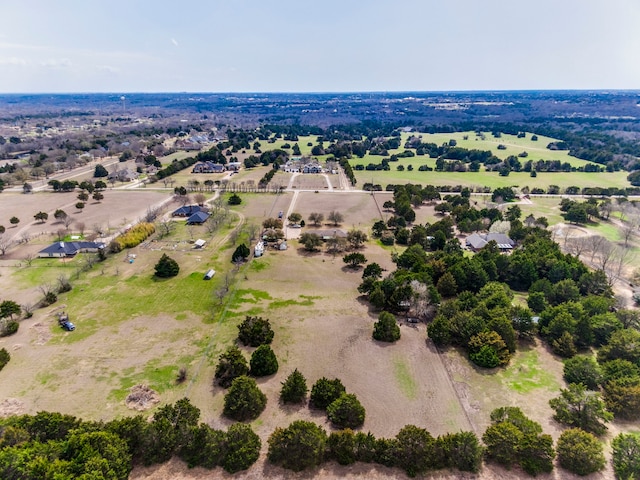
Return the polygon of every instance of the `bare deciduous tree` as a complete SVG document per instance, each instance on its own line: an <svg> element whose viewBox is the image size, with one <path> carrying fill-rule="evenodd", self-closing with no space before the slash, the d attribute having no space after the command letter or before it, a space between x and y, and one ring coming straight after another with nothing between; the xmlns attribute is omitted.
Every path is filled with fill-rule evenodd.
<svg viewBox="0 0 640 480"><path fill-rule="evenodd" d="M565 250L569 253L573 255L578 259L582 253L585 252L588 248L587 240L583 237L576 237L574 238L569 238L565 244Z"/></svg>
<svg viewBox="0 0 640 480"><path fill-rule="evenodd" d="M35 257L36 256L32 253L29 253L25 255L24 259L28 267L29 265L29 268L32 264L33 260Z"/></svg>
<svg viewBox="0 0 640 480"><path fill-rule="evenodd" d="M329 213L328 217L327 217L329 221L333 222L334 226L338 226L339 224L343 222L344 218L343 214L335 210L334 210Z"/></svg>
<svg viewBox="0 0 640 480"><path fill-rule="evenodd" d="M334 255L338 253L344 252L347 248L348 242L346 238L334 236L326 240L326 248L327 252Z"/></svg>
<svg viewBox="0 0 640 480"><path fill-rule="evenodd" d="M624 240L624 246L628 248L629 241L637 230L640 224L640 215L636 208L627 208L627 220L622 222L619 229L621 236Z"/></svg>
<svg viewBox="0 0 640 480"><path fill-rule="evenodd" d="M245 228L246 231L250 242L254 242L257 238L259 232L259 228L258 225L252 223L246 225Z"/></svg>
<svg viewBox="0 0 640 480"><path fill-rule="evenodd" d="M205 195L201 193L198 193L194 195L194 200L198 205L203 206L206 200L206 196Z"/></svg>
<svg viewBox="0 0 640 480"><path fill-rule="evenodd" d="M66 216L61 219L61 220L66 229L68 230L71 225L74 221L72 217L69 215Z"/></svg>
<svg viewBox="0 0 640 480"><path fill-rule="evenodd" d="M148 206L145 216L145 221L149 223L151 223L155 221L159 214L161 210L160 207L154 206L150 206L149 208Z"/></svg>
<svg viewBox="0 0 640 480"><path fill-rule="evenodd" d="M61 293L70 291L72 287L69 281L69 278L64 275L60 275L57 279L58 285L58 293Z"/></svg>
<svg viewBox="0 0 640 480"><path fill-rule="evenodd" d="M4 234L0 235L0 255L5 255L7 250L13 245L13 242L8 235Z"/></svg>
<svg viewBox="0 0 640 480"><path fill-rule="evenodd" d="M175 228L175 222L170 219L164 218L158 222L158 229L160 238L163 238L171 234Z"/></svg>

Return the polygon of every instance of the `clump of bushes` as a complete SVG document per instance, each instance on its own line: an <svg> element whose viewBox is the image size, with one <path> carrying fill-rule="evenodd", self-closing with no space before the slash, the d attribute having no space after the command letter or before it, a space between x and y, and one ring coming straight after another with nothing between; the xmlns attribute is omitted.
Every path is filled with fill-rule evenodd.
<svg viewBox="0 0 640 480"><path fill-rule="evenodd" d="M2 370L6 364L10 361L10 355L8 351L4 348L3 348L1 349L0 350L0 370Z"/></svg>
<svg viewBox="0 0 640 480"><path fill-rule="evenodd" d="M274 332L270 325L269 319L264 319L258 316L246 316L244 321L238 325L238 337L239 341L246 345L253 347L257 347L264 344L270 344L272 341L274 336Z"/></svg>
<svg viewBox="0 0 640 480"><path fill-rule="evenodd" d="M130 228L131 229L115 238L111 243L109 247L112 253L116 253L121 251L126 248L132 248L140 244L155 232L155 227L152 223L142 222Z"/></svg>
<svg viewBox="0 0 640 480"><path fill-rule="evenodd" d="M2 325L2 328L0 328L0 337L4 337L9 336L14 334L18 331L19 327L19 323L16 321L12 320L7 322Z"/></svg>

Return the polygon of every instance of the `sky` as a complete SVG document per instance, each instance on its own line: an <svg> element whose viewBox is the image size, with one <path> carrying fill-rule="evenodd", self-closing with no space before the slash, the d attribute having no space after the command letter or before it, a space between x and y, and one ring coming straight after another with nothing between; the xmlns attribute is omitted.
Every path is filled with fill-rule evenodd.
<svg viewBox="0 0 640 480"><path fill-rule="evenodd" d="M8 0L0 2L0 93L149 92L316 92L583 89L640 89L640 0L157 0Z"/></svg>

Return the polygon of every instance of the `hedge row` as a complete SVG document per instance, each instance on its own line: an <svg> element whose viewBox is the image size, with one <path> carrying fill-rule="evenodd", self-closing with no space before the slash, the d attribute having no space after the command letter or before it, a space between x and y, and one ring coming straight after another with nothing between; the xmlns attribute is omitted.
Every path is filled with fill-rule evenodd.
<svg viewBox="0 0 640 480"><path fill-rule="evenodd" d="M116 253L121 251L126 248L131 248L140 244L155 232L155 226L151 223L141 222L130 229L126 232L120 235L113 240L110 245L110 251Z"/></svg>

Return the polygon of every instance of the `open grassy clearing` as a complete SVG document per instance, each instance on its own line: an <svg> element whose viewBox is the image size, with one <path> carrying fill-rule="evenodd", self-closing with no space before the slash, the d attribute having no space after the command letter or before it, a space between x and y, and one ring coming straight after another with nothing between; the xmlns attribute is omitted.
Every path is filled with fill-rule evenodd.
<svg viewBox="0 0 640 480"><path fill-rule="evenodd" d="M540 344L532 345L520 344L516 353L507 367L503 369L483 369L475 366L463 356L462 352L453 348L447 349L444 353L448 367L452 374L457 390L461 396L469 401L469 410L476 432L482 433L490 423L489 414L494 408L504 405L516 405L521 407L526 414L543 425L544 430L557 438L562 431L561 426L552 420L552 411L548 404L548 400L556 396L559 389L564 383L562 376L563 363L550 353L545 346ZM535 402L530 401L535 397Z"/></svg>
<svg viewBox="0 0 640 480"><path fill-rule="evenodd" d="M232 336L222 325L211 325L218 307L213 292L225 282L226 273L232 270L229 249L193 250L190 230L179 223L171 237L150 244L150 249L140 246L113 256L76 279L73 274L84 261L83 254L71 260L34 260L32 267L13 268L10 275L1 280L27 287L54 282L61 273L70 277L73 288L70 292L59 295L59 301L50 307L36 311L33 318L22 322L19 333L1 342L12 350L12 362L17 368L11 383L0 385L0 397L26 398L25 407L28 411L47 409L92 418L106 418L129 413L122 403L130 386L143 382L163 394L163 401L174 401L185 394L186 385L175 386L175 376L179 367L195 368L216 332L226 339ZM181 266L179 277L159 281L153 275L153 266L166 249ZM63 310L67 311L78 329L68 333L58 327L54 314ZM61 404L47 392L64 391L73 394ZM203 273L212 266L219 273L210 281L203 281ZM137 256L132 264L126 258L129 252ZM198 231L196 236L209 239L205 231ZM221 229L219 234L225 236L229 227Z"/></svg>
<svg viewBox="0 0 640 480"><path fill-rule="evenodd" d="M605 172L601 173L569 172L538 173L537 177L531 177L529 173L523 172L512 172L507 176L501 176L496 172L454 172L418 171L419 162L423 162L435 168L435 159L426 159L418 161L414 158L402 159L398 162L392 162L390 171L354 171L359 186L368 183L380 184L384 188L389 184L401 184L410 183L426 185L461 185L474 188L479 187L489 187L493 189L500 187L512 187L520 188L525 187L546 189L550 185L557 185L563 190L570 186L591 187L613 187L624 188L630 185L626 178L628 172ZM401 163L405 165L413 164L414 171L398 171L394 168Z"/></svg>
<svg viewBox="0 0 640 480"><path fill-rule="evenodd" d="M568 155L568 151L552 150L546 148L549 143L559 141L539 134L537 141L531 141L533 133L527 132L525 138L517 138L517 136L503 133L500 138L496 138L489 132L482 132L484 139L471 130L466 132L441 133L401 132L401 148L389 150L389 155L400 153L405 150L404 145L410 136L419 136L423 143L434 143L438 146L455 139L458 147L469 149L488 150L499 158L503 159L511 155L517 155L526 151L528 156L519 160L523 163L530 160L556 160L569 163L573 166L579 167L591 162L579 159ZM277 139L272 143L261 141L261 150L282 149L282 146L288 143L291 147L297 142L302 155L310 156L313 146L318 145L317 136L311 135L309 136L299 136L297 141L286 141L282 139ZM371 160L377 164L384 156L366 156L368 164ZM498 145L503 145L507 149L498 149ZM291 154L291 149L283 149ZM329 142L324 142L325 146ZM312 142L312 146L307 145Z"/></svg>
<svg viewBox="0 0 640 480"><path fill-rule="evenodd" d="M401 133L402 146L411 135L422 136L422 143L433 143L441 145L452 140L456 141L456 146L468 149L489 150L497 157L503 159L512 155L516 156L526 150L529 156L519 159L523 164L529 160L558 160L562 162L567 162L576 167L583 166L589 162L568 155L568 151L552 150L545 148L550 143L559 140L539 135L537 141L532 141L532 132L526 132L526 138L519 138L515 135L502 133L500 138L493 137L492 132L482 132L484 139L471 130L465 132L443 133L428 134L428 133L405 132ZM503 145L507 149L498 149L498 145Z"/></svg>

